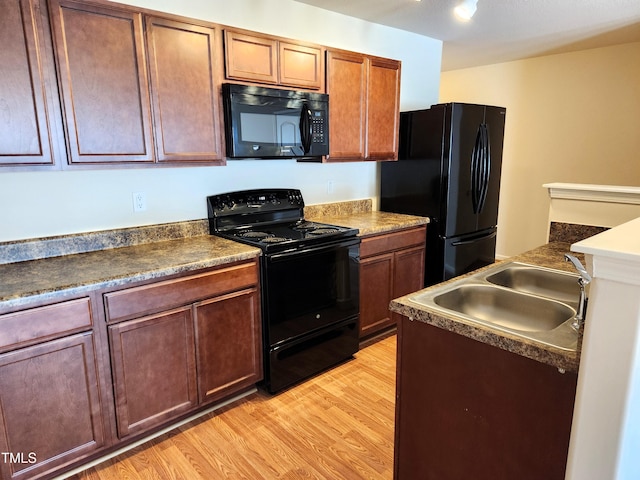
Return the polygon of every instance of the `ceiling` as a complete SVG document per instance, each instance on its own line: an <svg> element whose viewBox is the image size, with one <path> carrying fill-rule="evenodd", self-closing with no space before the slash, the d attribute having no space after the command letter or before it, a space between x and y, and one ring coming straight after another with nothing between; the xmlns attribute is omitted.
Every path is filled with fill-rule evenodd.
<svg viewBox="0 0 640 480"><path fill-rule="evenodd" d="M476 14L467 24L459 21L451 14L459 0L295 0L300 2L350 16L420 34L443 41L442 71L451 70L539 56L640 41L640 0L478 0Z"/></svg>

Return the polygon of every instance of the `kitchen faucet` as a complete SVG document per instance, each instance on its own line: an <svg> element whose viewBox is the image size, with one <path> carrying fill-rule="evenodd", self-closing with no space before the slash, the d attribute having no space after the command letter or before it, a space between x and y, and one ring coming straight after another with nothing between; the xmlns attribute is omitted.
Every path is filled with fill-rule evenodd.
<svg viewBox="0 0 640 480"><path fill-rule="evenodd" d="M565 254L564 256L566 261L572 262L579 274L578 283L580 287L580 295L577 312L572 323L572 327L577 330L579 330L583 324L586 314L587 302L588 300L585 287L592 281L592 278L580 261L574 256L570 254Z"/></svg>

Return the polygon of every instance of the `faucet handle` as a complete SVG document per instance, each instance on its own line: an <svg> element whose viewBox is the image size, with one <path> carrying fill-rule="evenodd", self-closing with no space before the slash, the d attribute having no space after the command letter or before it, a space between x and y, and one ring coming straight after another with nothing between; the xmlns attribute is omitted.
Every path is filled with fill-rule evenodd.
<svg viewBox="0 0 640 480"><path fill-rule="evenodd" d="M580 261L579 259L574 256L570 254L566 253L564 256L565 260L572 262L574 266L580 275L583 285L589 284L592 280L592 278Z"/></svg>

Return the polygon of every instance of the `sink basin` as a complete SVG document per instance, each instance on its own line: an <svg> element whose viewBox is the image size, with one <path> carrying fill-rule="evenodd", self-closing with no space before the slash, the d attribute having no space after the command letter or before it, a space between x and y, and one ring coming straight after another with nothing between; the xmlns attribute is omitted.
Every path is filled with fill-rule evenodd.
<svg viewBox="0 0 640 480"><path fill-rule="evenodd" d="M519 291L557 300L577 308L580 291L577 275L530 265L517 263L509 263L506 267L494 273L485 276L486 280L491 283Z"/></svg>
<svg viewBox="0 0 640 480"><path fill-rule="evenodd" d="M488 324L498 325L509 329L532 332L553 330L574 316L576 312L570 307L562 303L535 296L521 294L517 292L488 285L462 285L445 293L435 296L433 300L436 305L452 310Z"/></svg>
<svg viewBox="0 0 640 480"><path fill-rule="evenodd" d="M451 317L538 342L564 350L573 350L577 348L578 333L571 325L576 314L579 291L577 276L561 271L515 262L499 264L466 277L421 291L409 296L408 300L446 317Z"/></svg>

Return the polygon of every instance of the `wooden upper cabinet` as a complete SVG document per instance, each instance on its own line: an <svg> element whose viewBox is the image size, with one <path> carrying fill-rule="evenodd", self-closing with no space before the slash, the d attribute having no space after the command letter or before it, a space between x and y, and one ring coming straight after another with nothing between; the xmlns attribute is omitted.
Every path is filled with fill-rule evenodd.
<svg viewBox="0 0 640 480"><path fill-rule="evenodd" d="M224 157L221 145L221 129L219 109L219 98L216 77L218 70L218 53L216 31L212 28L198 26L157 17L146 17L146 30L149 59L155 140L157 160L161 162L175 162L222 161Z"/></svg>
<svg viewBox="0 0 640 480"><path fill-rule="evenodd" d="M323 88L324 69L323 62L323 49L317 46L300 43L296 43L275 37L231 30L225 30L225 57L226 77L232 80L317 90Z"/></svg>
<svg viewBox="0 0 640 480"><path fill-rule="evenodd" d="M400 61L386 59L342 51L327 51L327 92L330 97L330 153L327 161L374 160L396 160L398 148L400 74Z"/></svg>
<svg viewBox="0 0 640 480"><path fill-rule="evenodd" d="M327 51L327 90L330 100L329 104L330 160L363 160L365 156L365 144L367 69L365 55L347 52Z"/></svg>
<svg viewBox="0 0 640 480"><path fill-rule="evenodd" d="M56 86L55 73L46 5L36 0L1 0L0 5L0 64L2 71L0 75L0 166L43 165L53 166L56 161L64 157L64 144L62 134L61 114Z"/></svg>
<svg viewBox="0 0 640 480"><path fill-rule="evenodd" d="M322 79L324 76L324 66L321 48L312 47L279 41L279 43L279 83L286 86L301 87L311 89L320 89L322 86Z"/></svg>
<svg viewBox="0 0 640 480"><path fill-rule="evenodd" d="M225 62L227 78L232 79L272 84L276 84L278 80L277 59L277 40L225 30Z"/></svg>
<svg viewBox="0 0 640 480"><path fill-rule="evenodd" d="M150 106L143 33L142 14L128 10L104 7L65 0L51 0L51 14L65 115L70 164L122 162L152 162L154 158L152 139Z"/></svg>
<svg viewBox="0 0 640 480"><path fill-rule="evenodd" d="M367 143L366 158L372 160L397 160L398 154L400 79L400 62L398 61L376 58L368 58L367 110L367 122L366 133Z"/></svg>

